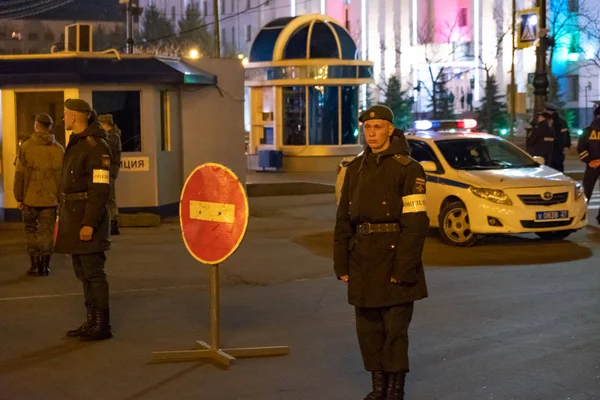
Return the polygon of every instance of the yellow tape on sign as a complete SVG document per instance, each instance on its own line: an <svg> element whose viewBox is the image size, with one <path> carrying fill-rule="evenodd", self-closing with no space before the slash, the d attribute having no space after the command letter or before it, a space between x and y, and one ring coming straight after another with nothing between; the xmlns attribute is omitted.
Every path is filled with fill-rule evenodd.
<svg viewBox="0 0 600 400"><path fill-rule="evenodd" d="M195 201L191 200L190 203L190 218L192 219L215 222L232 223L234 222L235 212L235 204L229 204L209 202Z"/></svg>

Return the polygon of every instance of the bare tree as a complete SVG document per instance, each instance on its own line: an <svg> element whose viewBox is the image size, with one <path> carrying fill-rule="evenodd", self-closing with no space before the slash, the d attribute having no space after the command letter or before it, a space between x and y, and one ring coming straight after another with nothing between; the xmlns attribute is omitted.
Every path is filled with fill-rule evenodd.
<svg viewBox="0 0 600 400"><path fill-rule="evenodd" d="M425 89L431 102L434 118L438 118L442 106L440 97L443 93L446 82L447 84L444 65L452 61L459 61L467 56L467 54L461 54L461 49L465 49L468 44L463 40L464 36L459 29L458 16L453 24L446 23L446 36L444 42L436 42L436 27L430 23L426 23L419 31L418 39L419 43L423 44L424 49L423 53L431 85L431 89L425 86ZM438 27L437 31L443 30Z"/></svg>

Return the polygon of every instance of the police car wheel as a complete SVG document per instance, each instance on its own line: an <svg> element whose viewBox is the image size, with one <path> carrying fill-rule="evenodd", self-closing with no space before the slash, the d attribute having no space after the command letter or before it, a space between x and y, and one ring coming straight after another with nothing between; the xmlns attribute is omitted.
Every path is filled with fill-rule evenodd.
<svg viewBox="0 0 600 400"><path fill-rule="evenodd" d="M440 214L439 229L442 241L447 244L459 247L467 247L475 245L479 241L479 236L473 233L470 228L470 222L468 212L464 203L457 201L453 201L444 206Z"/></svg>
<svg viewBox="0 0 600 400"><path fill-rule="evenodd" d="M543 240L562 240L568 237L574 231L570 230L563 230L561 231L540 232L536 232L536 235Z"/></svg>

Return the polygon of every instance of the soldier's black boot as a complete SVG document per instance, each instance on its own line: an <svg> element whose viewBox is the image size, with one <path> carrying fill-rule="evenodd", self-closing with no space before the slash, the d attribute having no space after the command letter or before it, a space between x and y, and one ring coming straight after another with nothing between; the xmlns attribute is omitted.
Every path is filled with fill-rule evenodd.
<svg viewBox="0 0 600 400"><path fill-rule="evenodd" d="M109 309L101 310L94 306L93 311L94 309L93 321L92 325L84 334L80 336L80 341L98 341L112 338L112 335L110 323L110 313Z"/></svg>
<svg viewBox="0 0 600 400"><path fill-rule="evenodd" d="M51 256L49 255L45 255L40 257L39 270L39 275L42 276L48 276L50 271L49 264L50 266L50 260Z"/></svg>
<svg viewBox="0 0 600 400"><path fill-rule="evenodd" d="M396 373L392 373L388 374L387 400L404 400L404 394L405 378L406 376L405 372L398 372Z"/></svg>
<svg viewBox="0 0 600 400"><path fill-rule="evenodd" d="M39 265L39 260L38 256L30 256L30 259L31 265L28 271L27 270L27 275L31 275L35 276L38 275Z"/></svg>
<svg viewBox="0 0 600 400"><path fill-rule="evenodd" d="M84 334L92 327L94 320L94 311L92 306L86 303L87 315L86 321L82 325L76 329L68 331L66 335L69 337L78 337Z"/></svg>
<svg viewBox="0 0 600 400"><path fill-rule="evenodd" d="M386 374L382 371L373 371L372 374L372 382L373 390L363 400L386 400L387 378Z"/></svg>
<svg viewBox="0 0 600 400"><path fill-rule="evenodd" d="M111 222L111 235L120 235L118 220L119 219L112 219Z"/></svg>

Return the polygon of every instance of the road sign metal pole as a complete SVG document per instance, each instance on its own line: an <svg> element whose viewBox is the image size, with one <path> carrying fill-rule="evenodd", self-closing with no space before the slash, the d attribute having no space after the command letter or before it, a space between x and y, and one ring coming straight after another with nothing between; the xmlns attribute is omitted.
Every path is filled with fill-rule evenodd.
<svg viewBox="0 0 600 400"><path fill-rule="evenodd" d="M211 349L219 349L219 280L219 276L218 265L210 265L210 278L211 282L210 287L210 302L211 324L210 330L211 338Z"/></svg>

